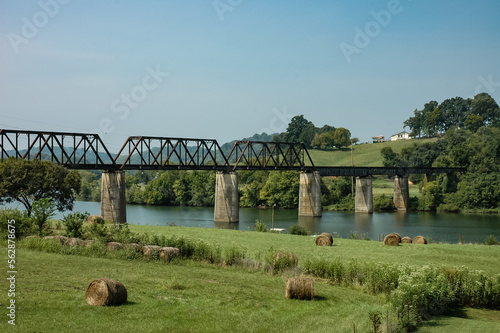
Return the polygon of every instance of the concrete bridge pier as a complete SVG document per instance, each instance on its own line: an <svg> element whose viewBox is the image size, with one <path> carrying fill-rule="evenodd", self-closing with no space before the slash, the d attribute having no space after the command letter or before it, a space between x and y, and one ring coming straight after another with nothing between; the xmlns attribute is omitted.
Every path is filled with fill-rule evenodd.
<svg viewBox="0 0 500 333"><path fill-rule="evenodd" d="M101 201L101 215L105 220L114 222L115 223L126 223L126 206L125 183L125 175L123 171L105 170L102 174Z"/></svg>
<svg viewBox="0 0 500 333"><path fill-rule="evenodd" d="M409 207L409 192L408 175L401 176L394 176L394 196L393 200L396 210L403 212L407 212Z"/></svg>
<svg viewBox="0 0 500 333"><path fill-rule="evenodd" d="M232 223L239 222L239 202L238 189L237 172L229 172L217 171L216 178L215 195L214 218L214 222L221 222Z"/></svg>
<svg viewBox="0 0 500 333"><path fill-rule="evenodd" d="M373 213L373 202L372 181L372 177L368 176L364 177L358 176L356 179L356 183L355 206L355 212L366 213Z"/></svg>
<svg viewBox="0 0 500 333"><path fill-rule="evenodd" d="M303 172L300 173L299 198L299 203L298 216L307 216L318 217L322 216L321 188L321 177L319 172L315 171L311 173Z"/></svg>

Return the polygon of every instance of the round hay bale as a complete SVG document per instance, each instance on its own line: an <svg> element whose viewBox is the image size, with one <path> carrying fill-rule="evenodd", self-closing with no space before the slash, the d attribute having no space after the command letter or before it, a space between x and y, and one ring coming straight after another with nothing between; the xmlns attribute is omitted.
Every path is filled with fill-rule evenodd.
<svg viewBox="0 0 500 333"><path fill-rule="evenodd" d="M118 281L106 278L102 278L98 279L94 279L88 286L86 290L85 297L87 304L91 305L102 306L120 305L127 302L127 291L124 285Z"/></svg>
<svg viewBox="0 0 500 333"><path fill-rule="evenodd" d="M109 251L114 251L118 250L123 249L123 244L119 242L110 242L106 244L106 249Z"/></svg>
<svg viewBox="0 0 500 333"><path fill-rule="evenodd" d="M401 243L402 238L401 237L398 233L392 233L388 235L393 235L397 237L398 238L398 242Z"/></svg>
<svg viewBox="0 0 500 333"><path fill-rule="evenodd" d="M413 239L413 243L416 244L427 244L427 241L425 237L421 236L417 236Z"/></svg>
<svg viewBox="0 0 500 333"><path fill-rule="evenodd" d="M78 238L77 238L71 237L73 238L67 238L65 244L69 246L84 246L84 241Z"/></svg>
<svg viewBox="0 0 500 333"><path fill-rule="evenodd" d="M139 252L141 249L140 245L136 243L128 243L130 244L125 244L125 249L129 250L133 250L137 252Z"/></svg>
<svg viewBox="0 0 500 333"><path fill-rule="evenodd" d="M397 234L392 233L392 234L387 235L384 239L384 245L395 246L399 246L400 240L400 239Z"/></svg>
<svg viewBox="0 0 500 333"><path fill-rule="evenodd" d="M170 247L164 247L160 249L159 250L159 258L166 263L170 262L172 259L178 256L179 256L180 252L178 248Z"/></svg>
<svg viewBox="0 0 500 333"><path fill-rule="evenodd" d="M297 267L298 261L298 256L294 253L277 252L274 256L274 267L280 267L282 268L287 267L294 268L292 267Z"/></svg>
<svg viewBox="0 0 500 333"><path fill-rule="evenodd" d="M64 236L56 235L58 236L47 236L42 239L54 240L58 241L62 244L65 244L67 242L68 238Z"/></svg>
<svg viewBox="0 0 500 333"><path fill-rule="evenodd" d="M410 237L406 236L407 237L403 237L401 240L401 243L412 243L412 239Z"/></svg>
<svg viewBox="0 0 500 333"><path fill-rule="evenodd" d="M142 247L142 250L143 256L152 257L153 255L154 254L159 252L160 246L154 245L146 245Z"/></svg>
<svg viewBox="0 0 500 333"><path fill-rule="evenodd" d="M308 300L312 300L314 297L314 289L313 280L309 278L299 277L289 278L286 283L286 290L285 294L286 298L291 299Z"/></svg>
<svg viewBox="0 0 500 333"><path fill-rule="evenodd" d="M87 223L92 224L96 223L99 224L104 224L105 222L102 216L96 215L92 215L87 218Z"/></svg>
<svg viewBox="0 0 500 333"><path fill-rule="evenodd" d="M329 233L323 232L325 233L320 234L321 237L322 235L328 237L332 245L333 245L333 236Z"/></svg>
<svg viewBox="0 0 500 333"><path fill-rule="evenodd" d="M316 239L316 245L321 246L331 246L332 244L329 237L324 235L319 235Z"/></svg>

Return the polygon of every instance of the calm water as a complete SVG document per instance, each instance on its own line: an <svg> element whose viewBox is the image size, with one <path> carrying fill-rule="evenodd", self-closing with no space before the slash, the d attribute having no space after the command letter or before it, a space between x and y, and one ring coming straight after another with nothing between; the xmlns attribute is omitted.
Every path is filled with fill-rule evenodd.
<svg viewBox="0 0 500 333"><path fill-rule="evenodd" d="M244 208L240 209L240 222L232 225L225 223L220 224L213 221L213 208L181 207L163 207L132 205L127 205L127 219L130 224L167 226L171 225L208 228L232 228L242 230L253 229L255 220L259 219L269 227L288 229L291 226L298 223L314 233L328 232L333 234L335 231L345 238L352 232L356 232L360 235L366 233L370 239L378 240L379 235L396 232L403 236L413 237L420 235L431 238L436 242L458 243L460 235L468 242L482 242L491 234L500 239L500 215L473 215L422 213L382 213L364 214L349 212L324 212L322 218L298 217L297 210L274 210L274 223L272 223L272 209L256 209ZM100 215L100 202L75 202L74 211L87 211L91 214ZM57 218L62 218L63 213L58 212ZM18 206L12 204L8 206Z"/></svg>

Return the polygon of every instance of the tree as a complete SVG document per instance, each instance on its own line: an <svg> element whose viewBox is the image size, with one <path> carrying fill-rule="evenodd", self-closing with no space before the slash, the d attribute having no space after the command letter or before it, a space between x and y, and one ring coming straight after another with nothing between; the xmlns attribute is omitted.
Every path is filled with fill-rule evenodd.
<svg viewBox="0 0 500 333"><path fill-rule="evenodd" d="M345 146L349 146L350 144L350 139L351 135L350 131L342 127L335 129L335 131L333 137L335 146L340 149L341 148Z"/></svg>
<svg viewBox="0 0 500 333"><path fill-rule="evenodd" d="M26 209L30 217L31 215L33 202L45 198L50 198L59 211L72 210L76 194L80 191L81 181L80 174L76 171L69 171L65 168L48 161L31 160L17 159L11 158L0 163L0 202L11 202L16 200L22 203Z"/></svg>
<svg viewBox="0 0 500 333"><path fill-rule="evenodd" d="M481 117L483 121L482 126L488 126L492 125L494 126L500 123L500 109L498 105L494 99L490 95L486 93L477 94L471 102L471 114Z"/></svg>
<svg viewBox="0 0 500 333"><path fill-rule="evenodd" d="M464 128L464 123L470 110L471 99L464 99L460 97L453 98L447 99L440 104L438 108L441 112L443 116L443 127L444 131L446 131L453 126L457 128Z"/></svg>
<svg viewBox="0 0 500 333"><path fill-rule="evenodd" d="M33 218L35 223L38 227L39 235L43 236L44 229L46 221L51 217L55 215L56 206L50 198L42 198L42 199L35 201L32 205Z"/></svg>
<svg viewBox="0 0 500 333"><path fill-rule="evenodd" d="M335 147L335 131L327 131L329 132L324 132L320 134L315 136L314 140L312 140L311 144L313 148L318 148L324 150Z"/></svg>

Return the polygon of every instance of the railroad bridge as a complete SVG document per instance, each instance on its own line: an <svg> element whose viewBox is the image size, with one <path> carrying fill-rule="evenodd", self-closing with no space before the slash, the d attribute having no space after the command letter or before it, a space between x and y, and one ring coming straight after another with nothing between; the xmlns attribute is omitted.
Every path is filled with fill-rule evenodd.
<svg viewBox="0 0 500 333"><path fill-rule="evenodd" d="M71 169L102 170L101 213L104 219L120 223L126 222L125 170L211 170L216 172L216 179L214 217L215 222L239 222L238 170L300 170L299 205L298 214L302 216L321 216L321 176L349 176L356 177L355 211L361 213L373 213L372 175L394 176L394 204L399 211L407 211L409 202L408 175L413 174L428 174L465 172L466 168L428 168L412 167L404 168L315 166L304 144L296 143L249 141L236 141L228 154L224 152L216 140L206 139L135 136L129 137L116 155L111 154L97 134L54 132L0 129L0 159L12 158L48 160Z"/></svg>

